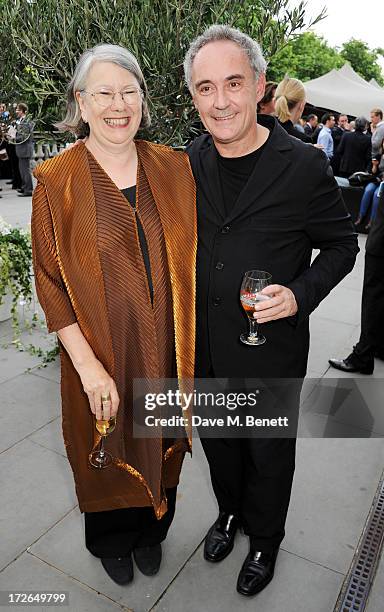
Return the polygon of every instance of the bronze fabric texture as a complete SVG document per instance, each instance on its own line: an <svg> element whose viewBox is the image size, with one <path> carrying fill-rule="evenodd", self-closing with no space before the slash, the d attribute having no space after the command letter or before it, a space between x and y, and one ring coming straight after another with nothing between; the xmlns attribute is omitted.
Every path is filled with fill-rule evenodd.
<svg viewBox="0 0 384 612"><path fill-rule="evenodd" d="M106 445L115 458L113 466L104 470L97 470L89 465L87 456L99 439L80 379L65 350L61 347L63 430L68 457L73 470L80 510L90 512L153 504L157 516L162 516L167 508L164 490L177 484L185 449L191 442L162 440L160 431L156 439L132 438L132 414L131 391L133 377L148 379L171 376L175 349L178 380L192 379L194 365L196 232L195 187L187 156L160 145L136 141L139 161L136 207L147 239L154 289L154 301L151 305L144 264L140 248L134 211L121 193L83 144L39 166L35 172L38 182L33 198L32 231L35 277L38 296L46 315L49 331L56 331L76 321L96 355L116 382L121 402L115 432L108 437Z"/></svg>

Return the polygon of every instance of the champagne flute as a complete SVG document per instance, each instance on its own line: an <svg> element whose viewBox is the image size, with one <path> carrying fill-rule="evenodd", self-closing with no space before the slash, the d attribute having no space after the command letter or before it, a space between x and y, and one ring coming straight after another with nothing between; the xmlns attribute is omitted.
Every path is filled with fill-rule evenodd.
<svg viewBox="0 0 384 612"><path fill-rule="evenodd" d="M249 332L240 334L241 342L250 346L256 346L264 344L266 340L264 336L258 333L258 323L254 317L255 307L258 302L270 299L270 297L259 293L271 283L272 277L268 272L257 270L245 271L240 291L240 300L249 322Z"/></svg>
<svg viewBox="0 0 384 612"><path fill-rule="evenodd" d="M111 416L107 419L95 419L95 426L101 437L100 442L99 449L92 452L89 456L89 461L92 466L101 469L109 466L112 462L112 455L104 449L104 439L110 434L114 431L116 424L116 416Z"/></svg>

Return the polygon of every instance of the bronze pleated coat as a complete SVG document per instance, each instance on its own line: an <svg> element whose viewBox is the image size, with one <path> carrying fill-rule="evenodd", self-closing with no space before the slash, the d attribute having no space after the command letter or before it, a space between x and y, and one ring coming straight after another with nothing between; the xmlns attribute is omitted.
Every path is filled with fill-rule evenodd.
<svg viewBox="0 0 384 612"><path fill-rule="evenodd" d="M99 360L115 381L120 399L116 430L106 440L106 447L114 457L113 465L103 470L92 469L88 460L89 453L99 441L87 397L82 388L81 381L66 351L61 347L61 386L64 442L73 472L80 510L90 512L152 505L159 519L167 509L166 488L177 485L185 450L190 449L190 437L164 441L159 430L157 437L149 439L137 438L132 434L132 379L139 378L148 380L173 377L175 363L180 384L194 376L196 222L195 187L187 156L163 146L137 140L138 165L136 211L132 207L82 143L63 154L40 165L35 171L38 183L33 196L32 237L36 290L45 313L49 331L56 331L76 322ZM136 214L143 226L149 253L153 290L152 304L137 228Z"/></svg>

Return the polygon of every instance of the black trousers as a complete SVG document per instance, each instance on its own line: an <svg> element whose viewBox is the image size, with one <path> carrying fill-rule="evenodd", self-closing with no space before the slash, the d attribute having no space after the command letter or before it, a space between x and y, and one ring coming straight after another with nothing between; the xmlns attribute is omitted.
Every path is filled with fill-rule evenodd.
<svg viewBox="0 0 384 612"><path fill-rule="evenodd" d="M353 359L356 359L357 364L366 365L373 365L375 353L384 359L384 257L376 256L366 253L365 256L365 262L364 277L361 310L361 329L360 338L353 351Z"/></svg>
<svg viewBox="0 0 384 612"><path fill-rule="evenodd" d="M32 194L33 188L31 168L31 158L19 158L19 169L22 181L22 187L25 193Z"/></svg>
<svg viewBox="0 0 384 612"><path fill-rule="evenodd" d="M166 513L161 519L157 519L152 507L132 508L127 508L101 512L84 513L85 525L85 537L86 547L94 556L112 558L129 556L133 549L139 547L152 546L161 542L166 538L168 531L174 517L177 487L167 490L168 509Z"/></svg>
<svg viewBox="0 0 384 612"><path fill-rule="evenodd" d="M8 153L11 169L12 179L12 189L18 189L22 187L22 180L20 175L19 166L19 158L17 157L15 145L8 144L6 148Z"/></svg>
<svg viewBox="0 0 384 612"><path fill-rule="evenodd" d="M285 535L285 524L290 498L295 465L295 439L271 439L251 438L233 439L201 438L201 442L209 464L213 489L219 506L219 510L234 514L240 519L245 533L250 536L251 544L258 550L267 552L279 546Z"/></svg>

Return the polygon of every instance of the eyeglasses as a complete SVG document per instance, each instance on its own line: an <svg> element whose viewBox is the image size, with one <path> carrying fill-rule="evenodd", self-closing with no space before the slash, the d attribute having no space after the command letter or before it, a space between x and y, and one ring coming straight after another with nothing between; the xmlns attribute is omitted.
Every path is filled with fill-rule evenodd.
<svg viewBox="0 0 384 612"><path fill-rule="evenodd" d="M83 94L87 94L92 96L96 103L105 108L111 106L114 101L116 94L119 94L124 102L128 105L133 105L137 104L139 100L143 93L141 89L132 87L123 91L118 92L108 91L104 91L90 92L83 90L80 92Z"/></svg>

